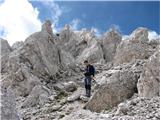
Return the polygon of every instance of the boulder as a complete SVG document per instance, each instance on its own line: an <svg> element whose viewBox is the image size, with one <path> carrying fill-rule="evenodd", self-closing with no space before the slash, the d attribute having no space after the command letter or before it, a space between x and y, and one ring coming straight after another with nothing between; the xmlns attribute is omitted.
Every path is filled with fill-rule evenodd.
<svg viewBox="0 0 160 120"><path fill-rule="evenodd" d="M40 79L32 74L31 72L30 74L30 70L25 66L21 66L16 72L12 72L8 75L4 75L3 79L2 77L2 82L5 84L3 84L7 89L10 86L14 92L16 96L27 96L31 91L34 86L40 84Z"/></svg>
<svg viewBox="0 0 160 120"><path fill-rule="evenodd" d="M105 81L93 95L90 99L86 104L84 107L85 108L95 112L101 112L102 110L109 109L113 108L115 106L121 102L129 98L134 94L136 86L137 80L137 76L133 71L130 67L130 69L125 69L113 71L111 76L107 78L107 76L105 79L107 79L103 81ZM104 78L105 76L101 78L104 79Z"/></svg>
<svg viewBox="0 0 160 120"><path fill-rule="evenodd" d="M29 72L30 71L26 69L28 68L22 68L17 71L16 72L16 73L11 74L11 87L12 87L14 91L17 96L25 96L29 95L32 90L34 87L35 86L42 83L39 83L42 81L36 76L35 76Z"/></svg>
<svg viewBox="0 0 160 120"><path fill-rule="evenodd" d="M102 39L102 46L104 54L104 58L106 62L108 62L112 61L115 55L117 46L119 45L122 39L122 36L117 31L113 29L114 30L109 30L109 31L105 33L104 37Z"/></svg>
<svg viewBox="0 0 160 120"><path fill-rule="evenodd" d="M49 98L50 94L51 94L49 89L44 86L40 85L38 85L34 87L29 95L22 105L22 107L27 107L31 106L32 107L36 105L41 105L41 106L48 102L49 100Z"/></svg>
<svg viewBox="0 0 160 120"><path fill-rule="evenodd" d="M139 81L138 79L138 84L137 84L139 96L146 97L151 97L160 96L160 66L159 68L160 64L160 45L159 45L156 52L150 57L144 66L144 69L142 75L141 74Z"/></svg>
<svg viewBox="0 0 160 120"><path fill-rule="evenodd" d="M126 115L129 110L127 104L123 103L120 103L118 106L118 108L115 114L118 115L122 114Z"/></svg>
<svg viewBox="0 0 160 120"><path fill-rule="evenodd" d="M125 40L122 41L118 46L116 51L117 51L113 61L114 63L114 65L118 65L124 63L128 63L137 59L147 59L155 52L152 47L153 46L149 45L148 38L148 32L146 28L139 28L135 30L129 37L129 39Z"/></svg>
<svg viewBox="0 0 160 120"><path fill-rule="evenodd" d="M75 102L73 101L78 100L83 93L83 89L82 88L78 88L72 95L67 98L67 101L70 102Z"/></svg>
<svg viewBox="0 0 160 120"><path fill-rule="evenodd" d="M64 90L66 90L68 92L75 92L73 91L77 90L77 86L75 82L70 81L70 82L62 84L64 85Z"/></svg>
<svg viewBox="0 0 160 120"><path fill-rule="evenodd" d="M83 95L81 95L80 98L83 102L87 102L89 99L87 96Z"/></svg>

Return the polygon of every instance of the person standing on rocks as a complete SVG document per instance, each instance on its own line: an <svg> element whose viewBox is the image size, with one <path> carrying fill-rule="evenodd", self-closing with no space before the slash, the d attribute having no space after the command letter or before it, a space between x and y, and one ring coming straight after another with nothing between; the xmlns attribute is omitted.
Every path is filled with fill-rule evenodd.
<svg viewBox="0 0 160 120"><path fill-rule="evenodd" d="M92 65L86 60L85 59L84 64L86 68L85 68L84 72L85 80L84 78L86 92L86 96L89 97L91 96L91 82L93 78L95 73L95 69L93 65Z"/></svg>

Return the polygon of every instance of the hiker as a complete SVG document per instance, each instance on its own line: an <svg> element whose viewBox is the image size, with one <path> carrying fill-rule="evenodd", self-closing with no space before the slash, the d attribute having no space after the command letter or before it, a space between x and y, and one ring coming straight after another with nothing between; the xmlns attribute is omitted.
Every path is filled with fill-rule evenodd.
<svg viewBox="0 0 160 120"><path fill-rule="evenodd" d="M90 63L86 60L85 59L84 64L86 67L84 71L85 80L84 78L85 82L86 96L89 97L91 96L91 82L93 78L95 73L95 69L93 65L89 64Z"/></svg>

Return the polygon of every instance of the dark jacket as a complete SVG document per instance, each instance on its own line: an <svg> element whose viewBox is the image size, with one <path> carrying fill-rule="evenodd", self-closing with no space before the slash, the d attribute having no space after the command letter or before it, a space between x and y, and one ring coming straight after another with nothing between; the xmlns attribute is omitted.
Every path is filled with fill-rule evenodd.
<svg viewBox="0 0 160 120"><path fill-rule="evenodd" d="M83 74L87 77L91 76L92 74L94 77L95 72L95 68L91 65L89 64L85 69L85 73Z"/></svg>

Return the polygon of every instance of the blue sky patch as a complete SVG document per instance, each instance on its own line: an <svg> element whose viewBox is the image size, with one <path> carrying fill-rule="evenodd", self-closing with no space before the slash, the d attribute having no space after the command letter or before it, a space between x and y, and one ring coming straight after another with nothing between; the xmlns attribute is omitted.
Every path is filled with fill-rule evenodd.
<svg viewBox="0 0 160 120"><path fill-rule="evenodd" d="M59 9L62 9L62 13L59 17L58 24L57 23L55 27L60 28L64 26L66 24L70 24L73 20L77 19L79 20L79 24L77 25L77 29L88 28L86 29L97 28L99 31L104 32L111 27L110 26L114 25L118 26L118 27L123 34L128 34L132 31L138 27L146 27L152 30L154 30L158 33L160 33L160 29L159 22L160 14L159 12L160 2L156 1L131 1L118 2L104 1L99 2L97 1L89 2L85 1L81 1L77 2L73 1L66 1L68 2L62 1L57 1L55 2L50 2L50 4L57 4L59 7ZM55 21L51 18L55 15L51 12L55 12L48 6L46 6L40 2L35 1L31 2L34 7L37 7L40 12L39 17L42 21L43 21L48 18L53 20L53 22Z"/></svg>

